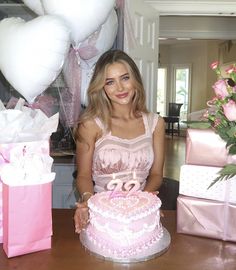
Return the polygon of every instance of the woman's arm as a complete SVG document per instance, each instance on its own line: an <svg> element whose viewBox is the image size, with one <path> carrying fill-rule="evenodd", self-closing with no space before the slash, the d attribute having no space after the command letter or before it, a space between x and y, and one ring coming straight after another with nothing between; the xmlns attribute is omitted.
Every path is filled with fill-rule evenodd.
<svg viewBox="0 0 236 270"><path fill-rule="evenodd" d="M165 152L165 123L163 118L159 116L159 118L153 134L153 141L154 157L154 161L149 174L144 190L147 191L157 191L160 187L162 183L163 175L164 160Z"/></svg>
<svg viewBox="0 0 236 270"><path fill-rule="evenodd" d="M81 198L80 202L78 202L74 217L75 225L75 229L76 233L80 233L81 229L85 228L89 217L87 203L87 201L94 192L93 186L92 175L92 166L93 156L95 145L96 139L98 135L98 127L94 121L88 121L78 127L78 131L82 139L76 142L76 151L77 173L76 184Z"/></svg>
<svg viewBox="0 0 236 270"><path fill-rule="evenodd" d="M76 146L76 154L77 172L77 176L76 180L77 188L81 196L86 192L94 193L92 178L92 168L93 156L95 145L96 139L98 135L98 128L95 122L91 120L84 123L85 124L80 124L78 131L82 139L79 142L77 139Z"/></svg>

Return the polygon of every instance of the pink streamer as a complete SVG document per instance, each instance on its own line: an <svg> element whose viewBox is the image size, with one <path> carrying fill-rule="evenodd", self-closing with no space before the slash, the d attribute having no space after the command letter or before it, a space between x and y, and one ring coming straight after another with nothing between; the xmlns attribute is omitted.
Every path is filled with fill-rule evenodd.
<svg viewBox="0 0 236 270"><path fill-rule="evenodd" d="M78 50L78 52L81 58L85 60L91 59L92 58L96 56L99 52L96 47L96 43L100 33L101 28L100 30L95 32L81 44Z"/></svg>
<svg viewBox="0 0 236 270"><path fill-rule="evenodd" d="M116 0L116 7L119 8L124 8L124 0Z"/></svg>
<svg viewBox="0 0 236 270"><path fill-rule="evenodd" d="M63 70L64 77L67 84L68 88L65 88L61 94L60 105L60 109L62 124L63 124L68 127L73 127L74 125L77 121L79 116L80 110L80 100L81 78L81 70L78 59L78 52L74 49L71 47L64 65Z"/></svg>

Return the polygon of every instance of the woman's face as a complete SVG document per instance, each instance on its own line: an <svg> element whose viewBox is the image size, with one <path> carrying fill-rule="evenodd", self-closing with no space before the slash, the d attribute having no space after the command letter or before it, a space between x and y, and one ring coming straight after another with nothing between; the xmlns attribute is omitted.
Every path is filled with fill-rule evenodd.
<svg viewBox="0 0 236 270"><path fill-rule="evenodd" d="M134 82L130 75L128 70L125 64L116 62L112 64L107 67L107 70L105 76L105 81L104 90L111 101L112 103L123 104L131 104L135 91Z"/></svg>

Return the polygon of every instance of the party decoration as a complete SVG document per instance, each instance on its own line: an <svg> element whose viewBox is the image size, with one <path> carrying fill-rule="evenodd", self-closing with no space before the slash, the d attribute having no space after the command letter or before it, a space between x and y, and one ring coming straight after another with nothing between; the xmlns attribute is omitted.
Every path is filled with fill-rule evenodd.
<svg viewBox="0 0 236 270"><path fill-rule="evenodd" d="M111 49L116 37L118 29L118 20L117 15L114 8L110 13L105 23L101 26L100 30L96 31L83 42L81 44L78 50L78 53L80 58L79 62L80 62L81 71L82 75L81 88L81 103L86 106L87 104L87 91L90 80L96 63L101 54L110 49Z"/></svg>
<svg viewBox="0 0 236 270"><path fill-rule="evenodd" d="M39 15L43 15L45 14L44 9L42 5L41 0L23 0L23 3L29 8L37 14Z"/></svg>
<svg viewBox="0 0 236 270"><path fill-rule="evenodd" d="M80 105L81 101L80 97L81 79L81 70L80 66L78 62L77 52L71 47L68 54L63 67L63 73L65 81L68 87L67 87L60 92L60 117L61 123L65 126L69 127L73 127L78 120L79 115L80 111Z"/></svg>
<svg viewBox="0 0 236 270"><path fill-rule="evenodd" d="M110 13L104 24L102 25L100 29L96 31L91 35L84 41L83 41L78 49L79 55L82 59L87 60L88 60L96 56L101 54L111 48L113 44L117 34L118 26L118 20L117 15L114 9L110 12Z"/></svg>
<svg viewBox="0 0 236 270"><path fill-rule="evenodd" d="M56 78L60 72L64 63L64 60L68 52L70 43L69 38L69 31L62 20L58 17L54 16L47 15L41 16L27 22L20 18L9 18L5 19L0 22L0 68L4 76L15 89L30 103L50 85Z"/></svg>
<svg viewBox="0 0 236 270"><path fill-rule="evenodd" d="M71 40L74 48L78 48L81 42L97 30L106 20L109 14L115 5L115 0L68 0L41 0L44 9L47 14L53 15L57 15L64 19L69 28L71 32Z"/></svg>

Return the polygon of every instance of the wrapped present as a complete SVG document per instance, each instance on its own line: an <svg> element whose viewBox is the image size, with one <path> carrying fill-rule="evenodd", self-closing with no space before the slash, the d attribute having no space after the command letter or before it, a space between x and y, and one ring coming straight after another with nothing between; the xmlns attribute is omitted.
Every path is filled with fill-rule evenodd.
<svg viewBox="0 0 236 270"><path fill-rule="evenodd" d="M52 182L55 177L55 173L51 171L53 160L49 155L49 141L37 141L33 142L25 142L5 144L0 144L0 176L3 183L3 247L8 257L16 256L41 250L47 249L51 247L52 222L51 212L52 202Z"/></svg>
<svg viewBox="0 0 236 270"><path fill-rule="evenodd" d="M180 195L179 194L177 201L177 232L187 234L218 239L226 241L236 241L236 205L226 202L222 202L211 200L201 199Z"/></svg>
<svg viewBox="0 0 236 270"><path fill-rule="evenodd" d="M186 140L186 157L185 162L186 164L199 165L222 167L229 163L235 163L235 156L228 155L228 152L226 148L226 142L220 138L220 136L210 129L187 129Z"/></svg>
<svg viewBox="0 0 236 270"><path fill-rule="evenodd" d="M227 180L219 181L209 188L209 186L218 175L218 173L221 168L217 167L206 166L192 165L182 165L180 170L179 191L180 194L193 197L200 198L210 199L220 201L228 201L231 203L236 203L236 176L232 177L233 178Z"/></svg>

